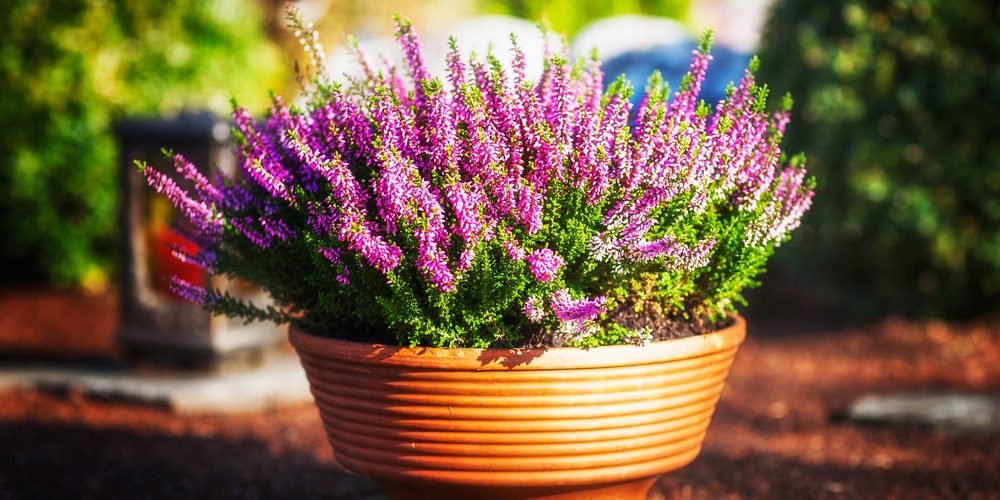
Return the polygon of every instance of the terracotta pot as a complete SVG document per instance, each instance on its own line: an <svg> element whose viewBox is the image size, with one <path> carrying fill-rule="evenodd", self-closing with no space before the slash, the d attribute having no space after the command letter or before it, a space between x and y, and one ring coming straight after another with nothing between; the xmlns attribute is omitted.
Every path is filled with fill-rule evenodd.
<svg viewBox="0 0 1000 500"><path fill-rule="evenodd" d="M715 333L641 346L615 346L590 349L564 348L518 350L409 348L325 339L292 329L290 339L300 355L338 463L346 468L377 480L392 498L643 498L658 476L688 464L696 457L737 349L745 337L745 320L735 315L733 325Z"/></svg>

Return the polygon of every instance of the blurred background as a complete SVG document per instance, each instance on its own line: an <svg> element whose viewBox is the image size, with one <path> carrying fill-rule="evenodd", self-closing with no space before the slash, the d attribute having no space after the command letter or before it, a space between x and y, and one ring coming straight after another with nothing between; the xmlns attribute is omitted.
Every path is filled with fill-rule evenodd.
<svg viewBox="0 0 1000 500"><path fill-rule="evenodd" d="M910 316L960 318L1000 310L1000 125L994 117L1000 106L1000 34L993 28L1000 19L996 1L839 1L818 3L784 0L775 4L761 38L761 78L780 94L790 90L798 105L783 146L786 151L806 151L809 169L819 180L814 207L791 242L778 251L775 269L824 286L845 310L868 319L892 313Z"/></svg>
<svg viewBox="0 0 1000 500"><path fill-rule="evenodd" d="M311 0L294 3L320 30L336 76L345 33L378 46L379 39L392 35L392 13L407 15L426 39L441 38L473 16L483 16L516 30L544 18L581 55L598 46L609 80L624 72L637 87L654 67L675 81L687 64L696 36L710 24L718 33L706 98L715 101L728 81L738 79L750 54L761 54L760 80L772 86L772 97L790 91L797 102L783 149L791 153L804 151L818 184L814 207L791 241L779 249L761 292L792 293L862 321L896 313L910 317L964 318L1000 310L1000 126L994 115L1000 107L1000 36L997 4L987 0L938 1L908 0L808 2L803 0L690 2L685 0L459 0L371 1ZM231 97L262 115L270 88L287 97L298 92L291 67L307 56L286 26L280 0L163 0L143 3L120 0L7 0L0 8L0 249L0 285L31 284L96 292L108 291L120 271L117 252L118 156L111 125L123 118L163 117L205 110L227 117ZM493 48L505 51L505 38Z"/></svg>

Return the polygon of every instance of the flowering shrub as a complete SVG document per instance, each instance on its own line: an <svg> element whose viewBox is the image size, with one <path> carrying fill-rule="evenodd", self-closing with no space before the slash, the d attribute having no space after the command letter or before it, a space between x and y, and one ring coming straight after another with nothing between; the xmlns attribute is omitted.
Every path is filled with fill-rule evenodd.
<svg viewBox="0 0 1000 500"><path fill-rule="evenodd" d="M174 277L173 289L219 313L293 323L309 331L359 340L442 347L502 347L523 345L527 334L548 333L554 344L595 345L649 341L649 328L614 322L618 310L694 319L718 318L741 300L740 291L753 283L775 246L785 240L811 202L812 190L799 159L784 162L779 146L791 101L771 116L764 112L768 88L754 84L752 69L714 110L696 98L709 61L710 32L704 39L679 90L668 103L668 87L654 74L637 111L630 110L631 86L620 77L606 91L597 58L572 64L559 54L549 57L539 83L525 79L525 59L512 37L515 63L506 69L494 58L466 61L452 42L446 81L427 74L416 33L408 23L397 20L397 36L406 54L406 74L390 66L377 69L358 50L366 75L343 86L326 80L322 72L307 89L307 108L288 107L276 96L267 121L259 127L244 108L234 109L240 176L207 179L180 156L173 157L177 172L194 184L187 192L162 173L140 165L152 186L169 197L186 217L190 234L203 250L195 255L177 253L213 272L244 278L265 288L282 308L261 309L213 289L202 289ZM304 41L316 39L298 23Z"/></svg>

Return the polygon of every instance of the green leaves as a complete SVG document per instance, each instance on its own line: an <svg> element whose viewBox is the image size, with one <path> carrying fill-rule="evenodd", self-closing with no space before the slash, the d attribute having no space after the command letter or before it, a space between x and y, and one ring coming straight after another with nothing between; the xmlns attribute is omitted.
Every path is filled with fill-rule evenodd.
<svg viewBox="0 0 1000 500"><path fill-rule="evenodd" d="M703 33L699 41L698 48L699 51L704 54L709 54L713 43L714 34L714 30L711 28L706 28Z"/></svg>

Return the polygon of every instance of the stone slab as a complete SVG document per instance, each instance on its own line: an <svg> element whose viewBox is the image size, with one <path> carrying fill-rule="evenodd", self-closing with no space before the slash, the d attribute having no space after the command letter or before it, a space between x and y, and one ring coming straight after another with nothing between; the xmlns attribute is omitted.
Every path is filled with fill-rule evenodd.
<svg viewBox="0 0 1000 500"><path fill-rule="evenodd" d="M143 404L165 407L179 414L218 413L222 414L259 411L285 405L311 402L312 398L304 371L296 355L290 354L274 356L261 366L237 372L206 374L178 372L166 373L145 373L118 367L98 367L63 365L0 366L0 390L43 390L76 394L88 397L122 400Z"/></svg>
<svg viewBox="0 0 1000 500"><path fill-rule="evenodd" d="M930 393L873 394L865 396L852 403L848 411L848 419L856 422L905 425L919 425L949 432L974 432L993 433L1000 432L1000 395L940 392Z"/></svg>

